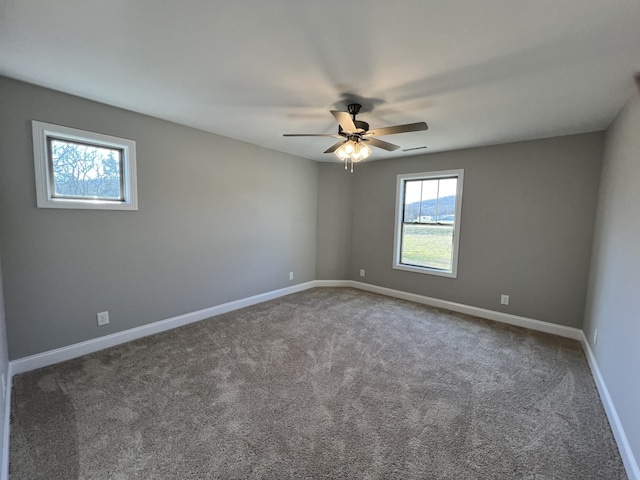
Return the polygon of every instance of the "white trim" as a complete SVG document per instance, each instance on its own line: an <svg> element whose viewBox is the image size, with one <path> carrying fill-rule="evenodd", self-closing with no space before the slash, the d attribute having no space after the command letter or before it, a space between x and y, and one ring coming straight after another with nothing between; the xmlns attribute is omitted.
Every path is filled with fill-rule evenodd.
<svg viewBox="0 0 640 480"><path fill-rule="evenodd" d="M144 325L123 331L41 353L11 361L12 375L19 374L75 358L91 353L182 326L242 308L308 289L314 287L314 282L307 282L215 306Z"/></svg>
<svg viewBox="0 0 640 480"><path fill-rule="evenodd" d="M350 280L315 280L312 288L319 287L354 287L354 282Z"/></svg>
<svg viewBox="0 0 640 480"><path fill-rule="evenodd" d="M0 454L1 458L0 473L0 480L9 480L9 464L10 442L10 432L12 385L12 380L13 374L11 364L10 362L7 367L6 378L6 388L4 416L4 429L2 433L3 437L3 450Z"/></svg>
<svg viewBox="0 0 640 480"><path fill-rule="evenodd" d="M629 480L640 480L640 468L634 455L612 399L599 368L594 354L584 332L581 331L581 341L587 360L592 372L595 382L597 388L611 427L619 449L621 457L627 473Z"/></svg>
<svg viewBox="0 0 640 480"><path fill-rule="evenodd" d="M137 191L136 141L131 140L33 120L32 129L37 208L89 209L108 210L138 210ZM69 199L55 198L52 191L50 179L52 175L49 164L47 139L49 136L64 140L85 142L94 145L123 149L123 187L124 201L93 200L88 198Z"/></svg>
<svg viewBox="0 0 640 480"><path fill-rule="evenodd" d="M435 307L475 316L496 321L503 323L539 331L577 340L581 339L582 331L579 329L519 316L439 299L378 286L353 281L351 286L359 289L406 300Z"/></svg>
<svg viewBox="0 0 640 480"><path fill-rule="evenodd" d="M396 206L394 230L394 235L393 258L392 268L400 270L423 274L427 274L451 278L457 278L459 243L461 218L462 200L464 177L464 169L457 169L453 170L405 174L401 174L397 175L396 193ZM414 266L401 263L400 258L401 254L400 249L402 242L401 238L403 229L401 225L403 217L405 183L407 180L432 179L448 178L457 178L456 189L455 219L454 226L451 270L442 270L434 268Z"/></svg>

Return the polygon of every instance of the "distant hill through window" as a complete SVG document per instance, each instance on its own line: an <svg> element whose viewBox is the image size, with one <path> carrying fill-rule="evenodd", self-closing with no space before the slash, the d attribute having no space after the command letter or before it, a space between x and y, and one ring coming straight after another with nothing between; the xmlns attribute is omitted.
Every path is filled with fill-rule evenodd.
<svg viewBox="0 0 640 480"><path fill-rule="evenodd" d="M425 221L425 217L430 217L431 221L439 221L450 222L454 220L455 212L455 194L437 199L424 200L421 202L416 202L405 205L405 211L404 222L416 222Z"/></svg>

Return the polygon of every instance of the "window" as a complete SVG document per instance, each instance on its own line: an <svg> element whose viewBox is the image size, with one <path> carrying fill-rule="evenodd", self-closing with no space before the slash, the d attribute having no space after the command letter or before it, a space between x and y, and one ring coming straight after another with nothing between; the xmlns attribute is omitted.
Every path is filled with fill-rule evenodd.
<svg viewBox="0 0 640 480"><path fill-rule="evenodd" d="M457 261L460 225L460 216L462 199L463 169L438 172L398 175L397 182L396 219L393 268L415 272L451 277L457 277Z"/></svg>
<svg viewBox="0 0 640 480"><path fill-rule="evenodd" d="M37 206L43 208L102 209L111 210L137 210L136 157L134 141L76 129L41 122L33 121L32 125L36 182Z"/></svg>

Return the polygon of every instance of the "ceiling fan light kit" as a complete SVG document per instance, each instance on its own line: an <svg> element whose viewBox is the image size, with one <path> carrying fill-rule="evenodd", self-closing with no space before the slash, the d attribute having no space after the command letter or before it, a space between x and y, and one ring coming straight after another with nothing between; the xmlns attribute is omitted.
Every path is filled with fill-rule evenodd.
<svg viewBox="0 0 640 480"><path fill-rule="evenodd" d="M353 173L353 164L368 158L372 153L370 145L388 151L395 151L401 147L375 138L379 136L394 134L427 130L429 126L424 122L420 122L370 130L367 122L357 120L356 116L362 107L359 103L348 104L347 112L333 110L329 111L339 123L337 136L333 134L284 134L284 136L322 136L342 138L341 140L329 148L323 153L334 153L341 161L345 162L345 169L348 169L349 162Z"/></svg>
<svg viewBox="0 0 640 480"><path fill-rule="evenodd" d="M362 161L371 155L372 151L367 145L360 142L356 142L352 140L343 143L334 153L340 160L345 162L345 169L348 168L349 159L351 162L351 172L353 172L353 164Z"/></svg>

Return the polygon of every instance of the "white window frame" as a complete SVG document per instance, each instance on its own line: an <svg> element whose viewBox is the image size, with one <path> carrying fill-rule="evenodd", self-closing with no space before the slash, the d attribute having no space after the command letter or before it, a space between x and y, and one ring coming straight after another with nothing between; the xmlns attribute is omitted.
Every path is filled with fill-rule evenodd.
<svg viewBox="0 0 640 480"><path fill-rule="evenodd" d="M462 201L464 174L464 169L453 170L404 174L397 175L396 196L396 206L394 240L393 263L393 268L399 270L440 276L453 278L457 278ZM455 219L453 237L453 245L451 270L447 270L409 265L401 263L402 225L404 211L405 182L408 180L418 180L441 179L443 178L457 178L456 193Z"/></svg>
<svg viewBox="0 0 640 480"><path fill-rule="evenodd" d="M47 123L33 120L32 125L37 207L42 208L117 210L138 210L137 198L136 145L135 141L103 134ZM52 190L53 178L49 160L49 138L79 142L92 145L117 149L122 151L122 199L116 200L111 200L87 198L56 198Z"/></svg>

